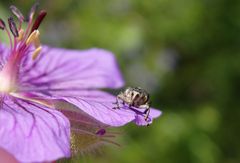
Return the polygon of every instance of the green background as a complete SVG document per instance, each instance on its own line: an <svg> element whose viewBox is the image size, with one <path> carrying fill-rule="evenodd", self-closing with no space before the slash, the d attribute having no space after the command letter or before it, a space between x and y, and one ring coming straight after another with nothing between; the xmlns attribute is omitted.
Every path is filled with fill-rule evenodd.
<svg viewBox="0 0 240 163"><path fill-rule="evenodd" d="M163 111L162 117L158 119L149 127L137 127L133 123L119 129L123 134L119 136L117 142L121 144L120 148L110 145L90 154L69 160L64 162L85 162L144 163L148 162L169 163L240 163L240 157L240 46L240 0L234 0L48 0L41 0L41 8L47 9L48 15L40 28L42 43L67 48L82 49L97 47L107 49L115 53L128 86L140 86L148 90L151 95L152 106ZM26 15L33 2L29 0L1 0L0 5L1 17L6 18L10 13L8 7L13 4L20 8Z"/></svg>

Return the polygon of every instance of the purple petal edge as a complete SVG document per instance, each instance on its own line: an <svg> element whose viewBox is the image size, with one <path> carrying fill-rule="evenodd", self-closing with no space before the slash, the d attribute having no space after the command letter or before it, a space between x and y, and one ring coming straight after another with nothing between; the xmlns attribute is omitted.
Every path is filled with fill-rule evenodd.
<svg viewBox="0 0 240 163"><path fill-rule="evenodd" d="M128 123L136 120L136 115L138 115L142 117L144 117L143 113L145 109L130 109L130 108L126 106L122 107L119 109L114 109L116 106L115 101L116 103L116 97L108 93L96 90L83 90L79 91L66 91L50 92L51 96L44 96L44 98L46 98L58 100L63 100L77 107L75 108L83 111L88 114L88 115L105 124L108 125L116 127L122 126ZM160 116L162 112L156 109L151 108L149 117L151 118L150 124L151 123L152 119L156 118Z"/></svg>
<svg viewBox="0 0 240 163"><path fill-rule="evenodd" d="M140 115L142 114L137 114L135 115L135 119L133 121L136 125L141 126L145 126L149 125L153 123L153 119L155 119L162 115L162 111L155 109L151 108L148 120L146 121L144 117L145 116ZM138 108L137 110L141 112L140 108L139 110Z"/></svg>

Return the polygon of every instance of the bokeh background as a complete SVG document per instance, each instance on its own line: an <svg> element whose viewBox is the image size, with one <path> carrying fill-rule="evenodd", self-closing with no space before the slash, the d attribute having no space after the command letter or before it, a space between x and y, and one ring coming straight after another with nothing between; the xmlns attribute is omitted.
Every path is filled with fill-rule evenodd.
<svg viewBox="0 0 240 163"><path fill-rule="evenodd" d="M41 8L48 10L48 15L41 27L41 38L43 43L67 48L82 49L93 47L105 48L115 53L128 86L140 86L148 90L151 95L152 106L159 108L163 111L162 117L158 119L149 127L140 128L132 124L118 129L123 133L116 141L121 144L121 148L109 145L94 153L95 154L69 160L63 162L85 162L144 163L148 162L165 163L240 163L240 52L240 0L234 0L111 0L41 0ZM34 0L1 0L0 5L1 18L10 14L8 7L12 4L16 4L26 15Z"/></svg>

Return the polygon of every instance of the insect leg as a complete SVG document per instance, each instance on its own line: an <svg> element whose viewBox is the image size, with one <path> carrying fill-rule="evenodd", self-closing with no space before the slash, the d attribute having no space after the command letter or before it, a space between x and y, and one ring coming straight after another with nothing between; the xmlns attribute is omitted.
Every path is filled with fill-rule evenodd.
<svg viewBox="0 0 240 163"><path fill-rule="evenodd" d="M145 109L143 113L145 115L144 118L147 123L148 117L149 119L150 109L150 105L148 104L144 104L146 105L142 105L139 107L143 109L144 107ZM149 124L146 125L149 126Z"/></svg>
<svg viewBox="0 0 240 163"><path fill-rule="evenodd" d="M146 112L145 120L147 121L150 113L150 108L148 108L144 111Z"/></svg>
<svg viewBox="0 0 240 163"><path fill-rule="evenodd" d="M112 104L116 104L118 106L112 108L115 109L120 109L119 103L119 99L120 98L116 97L116 102Z"/></svg>
<svg viewBox="0 0 240 163"><path fill-rule="evenodd" d="M146 114L147 114L147 113L149 109L144 109L146 110L142 113Z"/></svg>
<svg viewBox="0 0 240 163"><path fill-rule="evenodd" d="M149 104L144 105L146 106L146 108L144 112L145 116L145 120L147 121L150 113L150 108Z"/></svg>

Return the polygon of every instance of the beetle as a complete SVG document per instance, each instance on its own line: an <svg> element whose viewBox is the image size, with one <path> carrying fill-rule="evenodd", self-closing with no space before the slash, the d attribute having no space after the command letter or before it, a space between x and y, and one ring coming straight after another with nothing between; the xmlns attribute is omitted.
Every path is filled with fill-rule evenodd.
<svg viewBox="0 0 240 163"><path fill-rule="evenodd" d="M129 87L124 90L124 91L119 93L116 98L116 102L113 104L115 104L118 106L113 108L115 109L119 109L120 108L119 104L120 100L124 106L126 104L130 107L134 107L142 109L146 109L145 110L143 113L146 115L145 118L146 122L149 116L150 110L150 97L149 93L145 90L139 87Z"/></svg>

